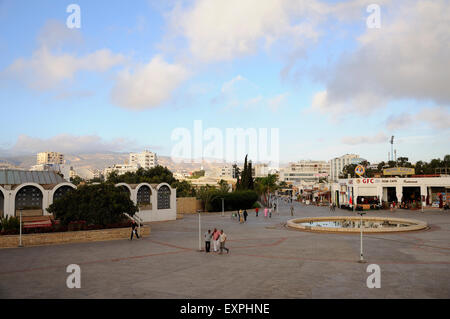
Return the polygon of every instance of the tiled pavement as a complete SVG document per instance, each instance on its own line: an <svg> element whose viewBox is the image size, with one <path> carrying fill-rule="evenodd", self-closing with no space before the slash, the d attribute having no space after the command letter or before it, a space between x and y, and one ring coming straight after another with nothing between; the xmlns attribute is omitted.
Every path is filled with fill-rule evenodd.
<svg viewBox="0 0 450 319"><path fill-rule="evenodd" d="M229 237L230 254L219 255L211 253L198 252L198 216L187 214L183 220L153 224L150 237L139 240L129 240L7 249L0 250L0 298L450 298L450 212L430 211L423 213L419 211L374 211L367 215L404 217L425 220L431 226L429 230L400 234L377 234L364 236L365 256L369 263L377 263L381 268L381 288L368 289L365 281L370 274L366 272L367 264L357 264L359 253L359 234L320 234L286 229L284 224L290 217L288 204L281 204L280 213L266 219L251 212L247 224L241 224L231 219L228 213L224 218L219 214L202 215L202 233L208 228L223 228ZM338 210L331 212L325 207L313 207L296 204L295 217L338 215L354 215L352 212ZM81 289L66 288L66 267L70 264L78 264L81 268Z"/></svg>

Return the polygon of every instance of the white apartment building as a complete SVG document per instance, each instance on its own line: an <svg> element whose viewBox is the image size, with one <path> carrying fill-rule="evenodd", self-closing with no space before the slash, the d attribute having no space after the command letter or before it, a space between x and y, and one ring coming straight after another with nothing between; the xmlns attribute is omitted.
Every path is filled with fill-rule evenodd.
<svg viewBox="0 0 450 319"><path fill-rule="evenodd" d="M64 164L64 155L60 153L56 152L41 152L37 154L37 165L44 164Z"/></svg>
<svg viewBox="0 0 450 319"><path fill-rule="evenodd" d="M124 174L128 172L136 172L140 167L140 165L139 164L135 165L125 164L114 164L112 167L108 167L104 169L103 173L106 179L107 179L110 173L114 171L115 171L120 175Z"/></svg>
<svg viewBox="0 0 450 319"><path fill-rule="evenodd" d="M134 165L134 166L138 165L143 168L145 169L149 169L154 167L158 165L157 162L157 157L156 153L151 152L147 150L144 151L140 153L130 153L129 156L129 165Z"/></svg>
<svg viewBox="0 0 450 319"><path fill-rule="evenodd" d="M339 174L342 173L343 169L346 165L354 164L358 164L365 160L365 159L359 157L359 155L355 154L346 154L342 156L335 158L330 161L330 180L333 181L337 181L339 178Z"/></svg>
<svg viewBox="0 0 450 319"><path fill-rule="evenodd" d="M71 167L68 166L64 164L47 163L45 164L39 164L31 166L30 171L39 171L56 172L62 174L64 179L69 180L70 180L71 174Z"/></svg>
<svg viewBox="0 0 450 319"><path fill-rule="evenodd" d="M227 165L220 167L218 171L218 176L222 178L235 179L236 177L236 173L234 167L231 165ZM242 167L238 167L241 172L243 168Z"/></svg>
<svg viewBox="0 0 450 319"><path fill-rule="evenodd" d="M330 173L330 164L325 161L318 161L304 160L294 163L290 163L288 167L281 169L279 175L279 180L287 183L296 184L302 184L302 182L318 182L320 178L328 177Z"/></svg>
<svg viewBox="0 0 450 319"><path fill-rule="evenodd" d="M268 164L257 164L253 166L254 172L253 177L257 178L260 177L267 177L269 173L269 169Z"/></svg>

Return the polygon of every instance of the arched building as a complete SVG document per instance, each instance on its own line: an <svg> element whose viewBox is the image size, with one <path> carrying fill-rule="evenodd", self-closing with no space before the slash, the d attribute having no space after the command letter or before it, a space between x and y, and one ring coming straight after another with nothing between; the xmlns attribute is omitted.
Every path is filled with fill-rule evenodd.
<svg viewBox="0 0 450 319"><path fill-rule="evenodd" d="M76 186L68 182L55 172L48 171L0 170L0 217L5 216L18 216L21 209L23 217L32 217L47 216L51 215L47 210L50 205L56 200L72 189L76 189ZM158 221L176 220L176 190L166 183L154 184L143 183L139 184L133 184L119 183L114 186L121 188L139 208L138 216L145 222Z"/></svg>
<svg viewBox="0 0 450 319"><path fill-rule="evenodd" d="M139 207L139 211L137 214L144 222L159 221L176 220L176 189L171 187L168 183L152 184L145 183L135 184L119 183L114 186L120 187L129 195L131 200Z"/></svg>
<svg viewBox="0 0 450 319"><path fill-rule="evenodd" d="M0 216L18 216L18 211L22 210L23 216L32 217L45 216L50 215L47 210L54 200L61 196L66 192L76 188L76 186L68 182L55 172L49 171L33 171L11 170L0 170Z"/></svg>

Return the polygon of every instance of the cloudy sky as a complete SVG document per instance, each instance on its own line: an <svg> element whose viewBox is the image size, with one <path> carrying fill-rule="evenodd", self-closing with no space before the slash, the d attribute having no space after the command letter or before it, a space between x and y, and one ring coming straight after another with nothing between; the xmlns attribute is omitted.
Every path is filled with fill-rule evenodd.
<svg viewBox="0 0 450 319"><path fill-rule="evenodd" d="M143 0L125 1L0 0L0 106L1 116L0 157L51 150L67 153L133 151L149 148L161 155L170 155L174 145L171 135L177 127L193 130L194 120L202 120L203 128L217 128L224 132L228 128L279 128L281 162L308 159L328 160L346 153L356 153L372 162L387 159L389 137L395 134L397 154L413 161L442 157L450 151L450 1L355 0L349 1L302 0L216 0L171 1ZM67 5L74 3L80 6L81 28L67 28ZM380 28L368 28L367 19L372 13L366 9L371 2L380 6Z"/></svg>

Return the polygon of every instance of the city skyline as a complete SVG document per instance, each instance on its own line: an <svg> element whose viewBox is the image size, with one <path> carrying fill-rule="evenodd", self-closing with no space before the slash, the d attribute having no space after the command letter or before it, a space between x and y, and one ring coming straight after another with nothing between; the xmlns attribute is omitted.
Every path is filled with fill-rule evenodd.
<svg viewBox="0 0 450 319"><path fill-rule="evenodd" d="M450 74L446 60L450 53L445 41L450 32L448 1L378 1L381 19L380 28L368 28L366 21L370 14L365 1L276 1L236 3L229 2L184 1L178 2L136 1L132 9L119 1L77 1L81 11L81 28L69 29L66 25L68 3L51 1L32 2L4 1L0 4L0 27L8 31L0 36L0 83L1 113L18 120L4 122L0 142L0 158L31 154L48 149L67 154L140 151L148 148L163 156L170 156L175 142L171 140L172 132L179 127L193 130L194 121L201 119L205 127L216 128L224 132L228 128L279 128L279 157L282 164L302 159L327 160L353 152L372 162L386 161L390 149L389 138L394 134L397 157L406 156L413 162L444 157L450 148L450 97L446 88ZM240 22L252 27L239 28Z"/></svg>

